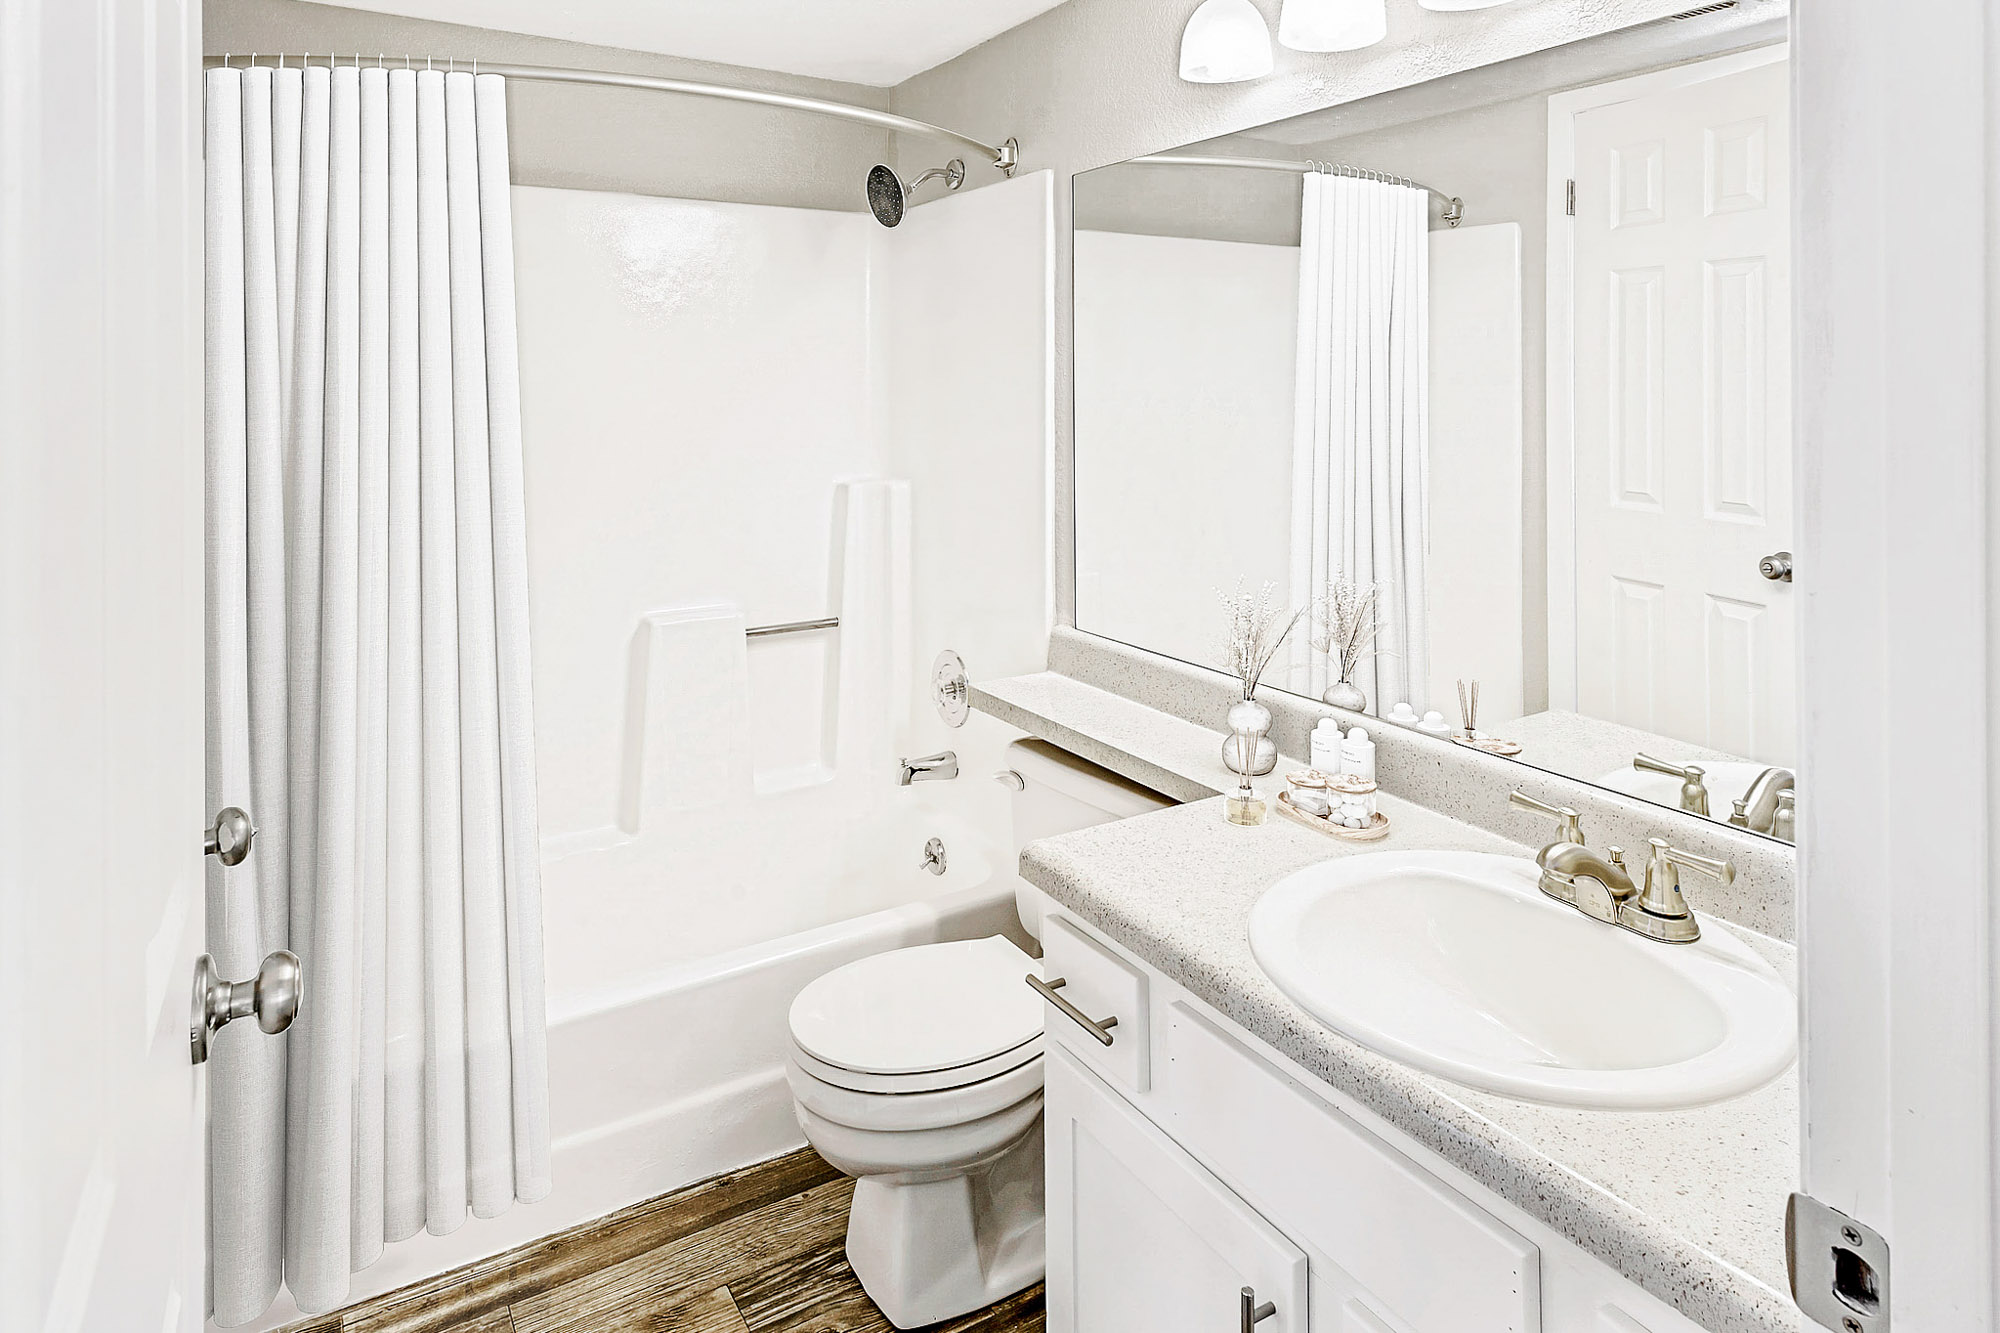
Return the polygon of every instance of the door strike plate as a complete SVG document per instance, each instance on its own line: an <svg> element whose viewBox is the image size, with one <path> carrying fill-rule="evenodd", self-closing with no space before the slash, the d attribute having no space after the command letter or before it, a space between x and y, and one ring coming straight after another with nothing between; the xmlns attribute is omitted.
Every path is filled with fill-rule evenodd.
<svg viewBox="0 0 2000 1333"><path fill-rule="evenodd" d="M1890 1256L1887 1241L1872 1228L1803 1193L1791 1194L1786 1212L1786 1242L1789 1278L1793 1299L1804 1314L1823 1327L1841 1333L1890 1333Z"/></svg>

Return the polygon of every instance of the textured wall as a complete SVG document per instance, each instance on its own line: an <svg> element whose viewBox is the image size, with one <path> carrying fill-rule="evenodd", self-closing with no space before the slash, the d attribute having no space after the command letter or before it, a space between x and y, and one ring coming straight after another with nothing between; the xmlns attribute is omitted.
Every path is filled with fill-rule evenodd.
<svg viewBox="0 0 2000 1333"><path fill-rule="evenodd" d="M889 135L865 126L795 112L645 91L524 82L510 89L509 126L514 183L852 211L863 207L863 183L868 166L887 159ZM277 52L402 57L407 54L607 70L733 84L876 107L886 104L886 90L289 0L204 0L203 47L207 55Z"/></svg>
<svg viewBox="0 0 2000 1333"><path fill-rule="evenodd" d="M1068 294L1070 195L1060 182L1069 175L1147 152L1161 151L1687 11L1696 0L1542 0L1465 13L1433 13L1404 0L1391 3L1389 38L1362 52L1318 56L1277 48L1277 69L1263 80L1234 85L1194 86L1178 78L1178 43L1194 0L1073 0L897 87L892 109L981 136L1019 136L1025 169L1052 168L1057 174L1057 317L1056 592L1059 617L1073 622L1073 580L1071 308ZM1784 13L1784 0L1753 0L1713 22L1743 26ZM1280 0L1256 0L1275 32ZM994 173L974 166L967 187L986 185ZM926 149L906 141L898 149L907 156Z"/></svg>

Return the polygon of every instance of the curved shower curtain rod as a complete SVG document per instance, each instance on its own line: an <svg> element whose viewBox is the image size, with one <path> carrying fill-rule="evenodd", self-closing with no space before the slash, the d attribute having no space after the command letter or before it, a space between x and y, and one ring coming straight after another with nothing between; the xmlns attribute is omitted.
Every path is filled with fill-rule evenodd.
<svg viewBox="0 0 2000 1333"><path fill-rule="evenodd" d="M468 72L495 74L517 80L619 87L705 97L756 104L846 120L892 131L945 140L976 152L1010 178L1019 165L1019 142L1011 137L996 146L949 129L888 112L821 99L724 85L623 73L484 62L468 61ZM246 58L251 65L282 65L290 57L255 55ZM205 58L208 67L233 67L234 56ZM399 57L405 68L414 68L416 57ZM330 67L349 57L337 55L326 57ZM426 68L436 68L435 57L421 57ZM366 56L352 56L353 64L366 65ZM375 66L383 67L389 58L377 55ZM456 60L447 60L447 69L456 70ZM297 59L302 66L313 58L309 56Z"/></svg>
<svg viewBox="0 0 2000 1333"><path fill-rule="evenodd" d="M1449 227L1457 227L1463 219L1463 200L1434 187L1411 179L1325 161L1187 155L1164 153L1140 156L1128 160L1132 163L1146 165L1172 165L1243 168L1285 171L1298 174L1307 174L1320 171L1405 185L1422 190L1446 202L1442 218Z"/></svg>

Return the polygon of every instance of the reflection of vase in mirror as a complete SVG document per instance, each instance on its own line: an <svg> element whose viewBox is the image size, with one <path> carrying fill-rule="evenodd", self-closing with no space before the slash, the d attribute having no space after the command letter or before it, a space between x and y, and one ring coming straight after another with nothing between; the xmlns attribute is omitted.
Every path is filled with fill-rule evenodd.
<svg viewBox="0 0 2000 1333"><path fill-rule="evenodd" d="M1355 712L1365 712L1369 704L1366 694L1348 679L1344 677L1327 687L1322 697L1324 702L1331 706Z"/></svg>
<svg viewBox="0 0 2000 1333"><path fill-rule="evenodd" d="M1261 776L1272 772L1276 766L1277 750L1275 743L1268 736L1272 715L1265 706L1253 699L1246 698L1232 706L1225 718L1231 733L1223 742L1223 760L1230 771L1244 774L1243 757L1246 753L1252 757L1248 773L1253 776Z"/></svg>

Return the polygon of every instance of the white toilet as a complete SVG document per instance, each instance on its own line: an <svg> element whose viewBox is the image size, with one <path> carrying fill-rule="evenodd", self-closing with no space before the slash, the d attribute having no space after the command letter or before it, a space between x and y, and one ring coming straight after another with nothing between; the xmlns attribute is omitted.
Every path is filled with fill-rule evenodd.
<svg viewBox="0 0 2000 1333"><path fill-rule="evenodd" d="M1042 1111L1042 1001L1024 982L1041 965L1003 935L919 946L862 958L824 975L801 990L790 1011L791 1049L787 1072L801 1129L826 1161L857 1180L845 1245L849 1263L871 1298L897 1328L917 1328L984 1307L1041 1279L1044 1273ZM1014 855L1029 841L1167 806L1173 802L1039 741L1010 745L1006 762L1023 780L1013 803ZM1016 895L1023 926L1039 939L1045 895L1022 881Z"/></svg>

